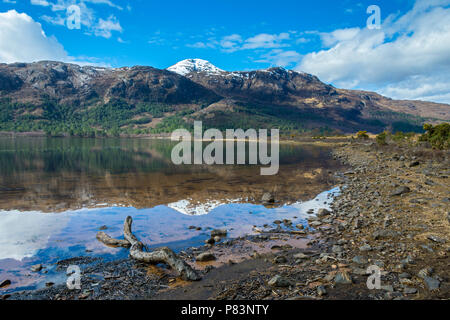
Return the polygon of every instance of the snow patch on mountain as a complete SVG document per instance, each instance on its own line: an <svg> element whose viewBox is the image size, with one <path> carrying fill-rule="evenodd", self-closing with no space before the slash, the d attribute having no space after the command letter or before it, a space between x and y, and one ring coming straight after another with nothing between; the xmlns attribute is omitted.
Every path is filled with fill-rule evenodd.
<svg viewBox="0 0 450 320"><path fill-rule="evenodd" d="M212 74L217 75L226 72L218 68L209 62L205 60L199 59L187 59L181 61L174 65L166 69L168 70L184 76L192 72L204 72L208 74Z"/></svg>

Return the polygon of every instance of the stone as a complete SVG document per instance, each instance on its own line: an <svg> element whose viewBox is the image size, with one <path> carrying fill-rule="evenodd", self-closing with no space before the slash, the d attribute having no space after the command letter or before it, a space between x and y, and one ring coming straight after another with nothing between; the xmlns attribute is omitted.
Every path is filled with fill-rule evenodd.
<svg viewBox="0 0 450 320"><path fill-rule="evenodd" d="M273 287L288 287L292 285L292 282L289 280L279 275L277 275L275 276L269 280L268 285L269 285Z"/></svg>
<svg viewBox="0 0 450 320"><path fill-rule="evenodd" d="M366 264L368 263L368 259L366 257L360 256L356 256L351 260L355 263L360 264Z"/></svg>
<svg viewBox="0 0 450 320"><path fill-rule="evenodd" d="M0 283L0 288L3 288L8 286L11 285L11 281L8 279L5 280L1 282Z"/></svg>
<svg viewBox="0 0 450 320"><path fill-rule="evenodd" d="M43 269L43 265L42 264L39 264L31 266L31 271L34 272L38 272L42 270Z"/></svg>
<svg viewBox="0 0 450 320"><path fill-rule="evenodd" d="M418 161L414 161L412 162L408 165L410 168L415 167L420 165L420 162Z"/></svg>
<svg viewBox="0 0 450 320"><path fill-rule="evenodd" d="M359 247L359 250L364 252L365 251L371 251L372 249L372 247L368 244L364 244L363 246Z"/></svg>
<svg viewBox="0 0 450 320"><path fill-rule="evenodd" d="M432 267L428 267L421 269L418 273L418 277L422 278L422 279L426 277L430 277L433 273L434 271Z"/></svg>
<svg viewBox="0 0 450 320"><path fill-rule="evenodd" d="M323 296L327 294L326 288L322 285L321 285L317 287L317 292L318 296Z"/></svg>
<svg viewBox="0 0 450 320"><path fill-rule="evenodd" d="M329 215L332 213L329 210L322 208L318 210L317 216L320 217L324 217Z"/></svg>
<svg viewBox="0 0 450 320"><path fill-rule="evenodd" d="M384 239L394 238L400 235L399 234L399 233L395 231L386 229L381 229L383 230L378 230L373 233L372 235L375 240Z"/></svg>
<svg viewBox="0 0 450 320"><path fill-rule="evenodd" d="M228 236L227 235L227 230L223 229L215 229L211 231L211 237L213 237L213 238L217 236L222 237Z"/></svg>
<svg viewBox="0 0 450 320"><path fill-rule="evenodd" d="M109 228L105 225L104 225L100 227L99 230L106 230Z"/></svg>
<svg viewBox="0 0 450 320"><path fill-rule="evenodd" d="M337 245L333 245L332 250L333 253L339 253L343 251L342 247Z"/></svg>
<svg viewBox="0 0 450 320"><path fill-rule="evenodd" d="M406 186L401 186L394 189L394 191L389 195L394 196L398 196L411 192L410 188Z"/></svg>
<svg viewBox="0 0 450 320"><path fill-rule="evenodd" d="M403 289L403 293L406 294L415 294L417 293L417 289L416 288L406 287Z"/></svg>
<svg viewBox="0 0 450 320"><path fill-rule="evenodd" d="M385 286L381 286L381 289L385 291L392 292L394 292L393 286L391 285L383 285Z"/></svg>
<svg viewBox="0 0 450 320"><path fill-rule="evenodd" d="M431 291L439 289L440 285L440 281L434 278L427 276L426 275L423 279L428 289L429 290Z"/></svg>
<svg viewBox="0 0 450 320"><path fill-rule="evenodd" d="M286 263L287 261L287 260L285 256L278 256L274 258L273 261L274 263L278 264L282 263Z"/></svg>
<svg viewBox="0 0 450 320"><path fill-rule="evenodd" d="M309 258L309 256L303 253L298 253L293 255L294 259L305 259Z"/></svg>
<svg viewBox="0 0 450 320"><path fill-rule="evenodd" d="M216 258L214 254L207 252L205 252L200 254L196 257L196 261L198 261L203 262L216 260Z"/></svg>
<svg viewBox="0 0 450 320"><path fill-rule="evenodd" d="M341 272L337 272L334 278L334 282L337 284L352 284L353 282L353 281L350 275L345 271L339 271Z"/></svg>
<svg viewBox="0 0 450 320"><path fill-rule="evenodd" d="M427 238L428 239L434 242L441 243L445 243L446 241L446 240L435 235L428 235Z"/></svg>
<svg viewBox="0 0 450 320"><path fill-rule="evenodd" d="M270 204L275 202L274 196L270 193L267 193L263 194L263 195L261 199L262 202L266 204Z"/></svg>

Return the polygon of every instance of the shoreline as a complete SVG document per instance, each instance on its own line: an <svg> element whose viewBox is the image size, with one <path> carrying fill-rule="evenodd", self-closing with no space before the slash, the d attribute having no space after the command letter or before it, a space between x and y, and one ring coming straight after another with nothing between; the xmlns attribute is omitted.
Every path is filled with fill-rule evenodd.
<svg viewBox="0 0 450 320"><path fill-rule="evenodd" d="M86 279L80 291L69 291L63 285L20 294L12 294L9 299L233 299L281 299L285 300L324 299L450 299L450 291L448 263L450 250L450 221L448 152L437 152L398 146L380 147L369 143L348 143L333 148L333 156L352 169L338 173L338 186L343 187L340 195L332 202L332 210L310 217L309 223L315 230L309 231L287 232L276 228L262 234L227 240L214 245L188 249L179 255L189 261L202 252L219 252L233 247L248 257L243 261L229 261L216 268L207 262L203 263L202 281L189 283L181 281L171 270L149 267L127 259L88 267L84 271L87 275L101 272L115 275L99 282ZM376 265L381 269L381 289L371 290L367 288L367 266ZM258 253L244 246L250 243L254 248L277 240L286 245L274 245L269 252ZM296 248L288 243L294 239L304 239L306 247ZM130 275L129 270L136 270L136 274ZM289 226L289 220L282 223ZM291 231L298 231L292 225Z"/></svg>

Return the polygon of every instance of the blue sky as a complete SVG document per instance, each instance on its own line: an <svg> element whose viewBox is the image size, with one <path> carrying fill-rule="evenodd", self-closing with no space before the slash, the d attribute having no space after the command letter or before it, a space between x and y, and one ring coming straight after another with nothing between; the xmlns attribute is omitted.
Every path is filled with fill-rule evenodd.
<svg viewBox="0 0 450 320"><path fill-rule="evenodd" d="M31 61L46 59L61 60L79 63L92 63L114 67L141 65L166 68L185 58L202 58L225 70L247 70L279 66L315 74L323 80L339 87L374 90L395 98L419 99L450 102L450 81L444 73L450 71L450 45L442 48L442 42L450 39L450 0L386 0L352 1L320 0L312 1L290 0L267 1L263 0L193 0L189 1L169 0L164 1L142 0L0 0L0 27L5 26L0 32L0 62ZM378 5L381 11L381 29L368 30L365 23L370 15L366 11L370 5ZM78 5L81 11L81 29L68 29L67 24L67 6ZM428 33L433 24L439 24L434 43L417 46L421 41L430 41ZM39 36L39 27L45 33L45 37ZM7 43L17 49L4 48Z"/></svg>

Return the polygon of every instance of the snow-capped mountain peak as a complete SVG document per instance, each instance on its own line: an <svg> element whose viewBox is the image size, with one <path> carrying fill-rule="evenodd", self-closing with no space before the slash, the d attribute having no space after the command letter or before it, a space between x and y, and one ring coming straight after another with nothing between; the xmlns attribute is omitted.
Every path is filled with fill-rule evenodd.
<svg viewBox="0 0 450 320"><path fill-rule="evenodd" d="M218 68L209 62L205 60L199 59L187 59L181 61L174 65L166 69L168 70L184 76L185 75L192 72L204 72L210 74L219 74L225 71Z"/></svg>

